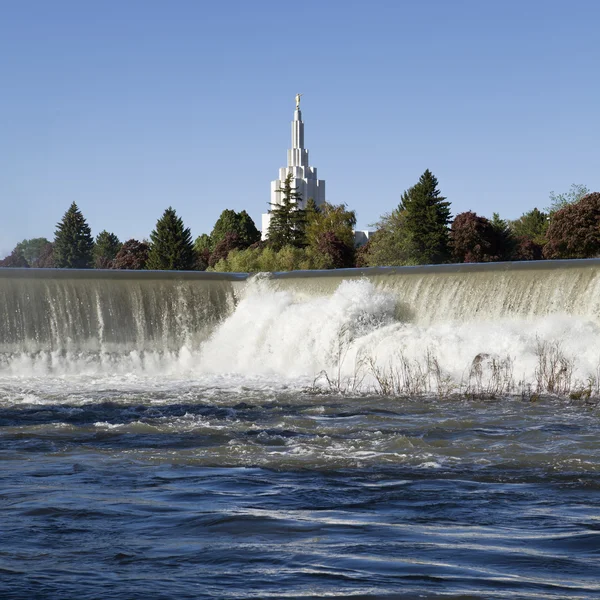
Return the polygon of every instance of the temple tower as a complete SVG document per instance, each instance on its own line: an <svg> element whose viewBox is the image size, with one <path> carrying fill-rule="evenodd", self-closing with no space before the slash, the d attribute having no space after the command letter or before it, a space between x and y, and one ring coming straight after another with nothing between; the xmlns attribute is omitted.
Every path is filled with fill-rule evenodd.
<svg viewBox="0 0 600 600"><path fill-rule="evenodd" d="M301 196L298 208L305 208L307 202L311 197L318 206L325 202L325 181L317 178L317 168L309 166L308 151L304 146L304 125L300 108L300 94L296 95L296 108L292 124L292 144L287 153L287 167L279 168L279 178L271 182L270 204L281 204L281 192L276 191L281 188L287 176L292 174L292 186ZM262 216L262 238L266 239L271 214L265 212Z"/></svg>

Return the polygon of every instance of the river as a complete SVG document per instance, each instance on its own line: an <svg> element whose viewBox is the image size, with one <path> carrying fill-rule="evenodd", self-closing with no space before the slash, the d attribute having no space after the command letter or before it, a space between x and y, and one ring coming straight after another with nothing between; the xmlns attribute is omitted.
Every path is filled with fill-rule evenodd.
<svg viewBox="0 0 600 600"><path fill-rule="evenodd" d="M600 412L597 395L600 344L595 275L563 272L555 272L503 275L504 297L490 286L489 271L476 271L479 289L494 301L485 312L477 294L468 308L469 272L450 282L432 304L433 283L377 280L379 276L299 281L260 278L243 284L236 276L196 287L192 276L169 283L164 276L106 275L5 275L0 373L0 597L8 599L186 598L596 598L600 596ZM546 286L567 277L585 298L566 299L554 294L545 307L537 290L515 292L538 277ZM410 300L413 294L431 304L431 310ZM445 303L455 311L445 318L438 306Z"/></svg>

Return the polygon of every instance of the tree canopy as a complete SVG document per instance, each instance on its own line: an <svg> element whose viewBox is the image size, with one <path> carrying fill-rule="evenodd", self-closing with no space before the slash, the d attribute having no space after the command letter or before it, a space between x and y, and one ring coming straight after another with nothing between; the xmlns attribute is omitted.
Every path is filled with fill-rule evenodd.
<svg viewBox="0 0 600 600"><path fill-rule="evenodd" d="M550 200L550 206L545 210L549 213L553 213L569 205L577 203L582 198L590 193L590 190L585 185L579 184L572 184L568 192L557 194L553 191L551 191L549 196Z"/></svg>
<svg viewBox="0 0 600 600"><path fill-rule="evenodd" d="M554 214L546 233L547 241L543 251L546 258L586 258L600 256L600 192L588 194L575 203L567 205Z"/></svg>
<svg viewBox="0 0 600 600"><path fill-rule="evenodd" d="M545 234L548 226L549 216L547 213L541 211L537 208L530 210L517 219L509 223L510 228L514 236L520 238L524 238L532 241L539 245L543 245L546 241Z"/></svg>
<svg viewBox="0 0 600 600"><path fill-rule="evenodd" d="M399 207L393 211L383 216L376 226L376 231L371 235L367 244L359 253L362 266L399 266L412 264L410 236L406 223L406 212Z"/></svg>
<svg viewBox="0 0 600 600"><path fill-rule="evenodd" d="M333 234L342 242L350 248L354 248L354 228L356 224L356 216L355 211L348 210L345 204L334 205L326 202L317 207L306 208L306 218L305 241L310 246L314 246L318 244L318 239L324 234L329 232Z"/></svg>
<svg viewBox="0 0 600 600"><path fill-rule="evenodd" d="M23 255L23 254L15 249L13 249L12 253L0 261L0 267L7 268L29 268L30 266L28 262Z"/></svg>
<svg viewBox="0 0 600 600"><path fill-rule="evenodd" d="M42 254L47 244L51 243L44 237L25 239L16 245L13 251L22 255L27 262L32 267L37 267L38 260Z"/></svg>
<svg viewBox="0 0 600 600"><path fill-rule="evenodd" d="M141 242L135 239L129 239L121 247L112 262L111 268L116 269L142 270L146 268L149 251L149 246L145 242Z"/></svg>
<svg viewBox="0 0 600 600"><path fill-rule="evenodd" d="M457 215L453 221L450 233L450 242L453 261L466 263L479 262L492 262L501 260L506 253L502 243L501 233L487 218L480 216L470 210Z"/></svg>
<svg viewBox="0 0 600 600"><path fill-rule="evenodd" d="M254 222L245 210L238 212L226 208L221 214L215 224L211 233L208 237L208 243L211 253L227 234L236 234L240 243L240 247L247 247L261 240L261 234ZM207 240L203 235L196 239L196 250L203 250Z"/></svg>

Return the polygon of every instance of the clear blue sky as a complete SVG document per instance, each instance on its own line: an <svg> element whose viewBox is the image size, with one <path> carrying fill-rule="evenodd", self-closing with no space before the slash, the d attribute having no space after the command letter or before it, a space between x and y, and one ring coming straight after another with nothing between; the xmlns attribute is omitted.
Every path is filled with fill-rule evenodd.
<svg viewBox="0 0 600 600"><path fill-rule="evenodd" d="M319 1L223 0L105 0L96 3L77 0L0 0L0 257L23 238L54 235L55 226L73 200L78 204L95 235L105 228L123 239L147 237L166 207L172 205L195 236L209 231L223 209L247 210L260 228L260 214L268 208L270 182L285 163L296 92L304 92L302 108L311 163L326 181L328 200L356 209L359 228L365 228L398 204L401 192L415 183L427 167L437 176L455 214L470 209L488 217L495 211L511 219L532 208L548 206L549 191L564 192L575 182L600 192L600 46L598 42L600 3L596 0L421 0L323 0Z"/></svg>

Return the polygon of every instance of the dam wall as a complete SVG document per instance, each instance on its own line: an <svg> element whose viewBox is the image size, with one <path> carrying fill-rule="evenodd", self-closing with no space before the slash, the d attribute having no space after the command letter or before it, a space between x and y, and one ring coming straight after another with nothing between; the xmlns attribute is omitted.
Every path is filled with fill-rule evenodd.
<svg viewBox="0 0 600 600"><path fill-rule="evenodd" d="M121 354L131 352L177 352L183 347L198 349L216 327L230 316L243 294L251 292L250 279L260 279L271 293L284 292L292 295L295 303L332 295L344 280L369 280L376 291L394 296L396 321L425 325L442 322L465 323L516 318L523 319L557 315L572 315L600 324L600 259L374 268L263 274L253 278L247 274L98 270L0 269L0 355L48 353L79 354Z"/></svg>

